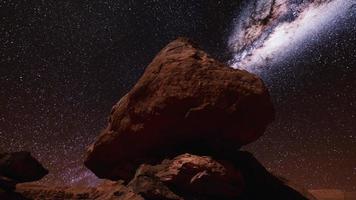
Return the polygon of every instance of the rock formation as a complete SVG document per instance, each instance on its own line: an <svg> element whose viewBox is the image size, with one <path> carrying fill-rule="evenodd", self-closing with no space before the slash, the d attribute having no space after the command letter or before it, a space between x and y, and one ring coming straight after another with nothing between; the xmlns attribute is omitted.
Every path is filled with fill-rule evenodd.
<svg viewBox="0 0 356 200"><path fill-rule="evenodd" d="M98 177L114 180L122 179L129 181L133 176L137 167L143 163L156 163L164 158L187 152L206 155L220 155L220 152L228 151L254 141L262 135L266 127L274 118L274 110L267 89L260 78L247 72L233 69L213 59L189 39L179 38L166 46L154 59L132 90L128 93L113 107L107 128L103 131L94 144L90 148L85 163Z"/></svg>
<svg viewBox="0 0 356 200"><path fill-rule="evenodd" d="M313 199L310 194L301 194L300 190L295 189L282 179L278 178L266 170L254 157L251 153L241 151L240 147L256 140L263 134L267 126L274 118L274 110L267 89L260 78L245 71L234 70L213 59L188 39L180 38L167 45L154 59L133 89L114 106L110 115L108 127L103 131L88 151L85 164L90 169L99 177L113 180L117 182L107 181L96 187L60 187L54 188L21 183L15 192L0 194L0 198L42 200L61 199L132 200L259 200L263 199L284 200L298 200ZM12 190L17 183L38 180L48 172L27 153L22 152L15 154L4 154L0 156L0 187Z"/></svg>
<svg viewBox="0 0 356 200"><path fill-rule="evenodd" d="M182 154L171 160L165 160L160 164L155 166L147 165L141 165L134 178L129 184L133 191L141 195L147 199L187 199L191 198L195 199L199 197L204 198L234 199L240 196L244 189L244 181L242 175L232 164L225 161L218 161L214 160L210 157L204 156L199 156L188 154ZM173 191L177 193L176 195Z"/></svg>
<svg viewBox="0 0 356 200"><path fill-rule="evenodd" d="M102 132L88 151L85 164L90 169L99 177L114 180L123 179L131 191L147 200L245 200L274 199L303 200L307 198L281 180L270 173L249 153L238 150L241 146L253 142L263 134L267 126L274 118L274 110L267 89L260 78L245 71L232 69L213 59L188 39L180 38L169 44L157 55L134 87L113 107L107 128Z"/></svg>
<svg viewBox="0 0 356 200"><path fill-rule="evenodd" d="M186 154L181 155L171 160L164 160L161 164L153 166L149 165L141 165L134 178L128 185L133 191L148 200L164 199L181 200L191 200L196 199L213 200L217 199L228 200L243 200L247 199L252 200L268 199L281 200L307 200L298 190L288 185L289 183L278 178L267 171L250 153L246 152L238 151L232 159L228 160L213 160L211 157ZM307 193L303 195L311 195Z"/></svg>
<svg viewBox="0 0 356 200"><path fill-rule="evenodd" d="M0 153L0 187L4 189L10 189L8 190L14 189L15 185L18 183L30 182L39 180L49 173L35 158L33 158L29 152L16 152L14 153Z"/></svg>
<svg viewBox="0 0 356 200"><path fill-rule="evenodd" d="M284 200L306 200L297 190L291 187L285 182L277 178L267 171L250 153L237 151L234 159L226 160L216 160L208 156L200 156L189 154L183 154L171 159L167 159L156 165L142 164L138 169L133 179L126 185L121 181L114 182L110 181L106 181L95 187L87 187L83 186L71 187L55 187L32 184L33 183L18 184L16 192L10 197L17 197L5 199L52 200L76 200L80 199L93 200L201 200L259 200L263 199ZM311 200L316 200L308 193L303 190L303 194Z"/></svg>
<svg viewBox="0 0 356 200"><path fill-rule="evenodd" d="M30 182L39 180L49 173L35 158L33 158L29 152L16 152L14 153L0 153L0 199L24 199L23 197L15 192L14 191L17 184L20 183Z"/></svg>

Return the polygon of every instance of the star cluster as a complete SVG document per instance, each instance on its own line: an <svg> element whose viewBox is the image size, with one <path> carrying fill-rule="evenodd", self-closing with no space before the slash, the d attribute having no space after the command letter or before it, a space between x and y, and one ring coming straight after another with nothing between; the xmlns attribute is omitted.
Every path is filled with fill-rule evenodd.
<svg viewBox="0 0 356 200"><path fill-rule="evenodd" d="M50 170L50 174L42 181L54 184L94 184L98 180L82 165L85 149L106 125L106 119L112 106L132 87L155 54L170 41L179 36L189 37L198 42L208 52L223 61L228 61L231 57L227 43L233 28L233 20L242 7L239 1L198 0L194 1L183 0L161 1L157 0L143 1L115 1L111 0L95 1L32 1L2 0L0 7L0 151L14 151L25 150L30 151ZM260 74L270 89L276 107L277 117L276 121L259 141L246 147L251 151L272 171L304 185L309 188L339 188L347 190L356 190L356 135L355 131L356 99L355 83L356 71L356 37L354 33L356 29L354 9L350 8L349 12L338 22L338 26L312 36L310 40L297 48L290 47L294 52L292 56L276 63L273 69L264 71Z"/></svg>
<svg viewBox="0 0 356 200"><path fill-rule="evenodd" d="M266 65L273 65L293 52L290 47L298 48L302 44L309 41L310 37L323 31L337 26L337 19L345 15L352 4L350 1L337 0L317 1L269 0L263 1L256 0L248 2L246 6L242 9L236 21L235 29L229 40L230 49L235 53L230 63L234 68L245 69L252 72L258 72L266 67Z"/></svg>

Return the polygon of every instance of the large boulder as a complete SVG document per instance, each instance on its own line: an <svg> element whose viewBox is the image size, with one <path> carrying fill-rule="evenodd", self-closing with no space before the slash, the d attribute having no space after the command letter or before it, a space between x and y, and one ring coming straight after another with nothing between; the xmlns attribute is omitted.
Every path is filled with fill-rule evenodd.
<svg viewBox="0 0 356 200"><path fill-rule="evenodd" d="M39 180L48 174L48 170L47 170L28 152L24 152L6 153L0 153L0 187L4 189L9 190L14 189L15 185L18 183L30 182Z"/></svg>
<svg viewBox="0 0 356 200"><path fill-rule="evenodd" d="M218 152L226 151L231 148L236 148L254 141L262 135L266 127L274 118L274 110L266 87L260 78L245 71L233 69L213 59L189 39L179 38L166 46L153 60L137 83L113 108L109 118L109 123L107 127L90 147L84 164L99 177L114 180L123 179L127 181L131 179L137 167L143 163L152 163L163 158L187 152L198 154L213 155Z"/></svg>

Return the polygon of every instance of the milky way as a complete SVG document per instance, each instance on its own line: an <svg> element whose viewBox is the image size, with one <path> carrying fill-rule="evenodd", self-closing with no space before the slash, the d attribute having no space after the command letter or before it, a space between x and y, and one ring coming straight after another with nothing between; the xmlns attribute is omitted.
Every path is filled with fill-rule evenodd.
<svg viewBox="0 0 356 200"><path fill-rule="evenodd" d="M348 0L318 1L291 1L245 0L245 6L242 0L144 0L60 1L56 0L32 1L7 0L0 3L0 151L29 151L51 171L41 182L53 185L93 185L99 180L83 166L83 158L87 147L107 124L106 120L112 107L136 82L155 55L169 42L180 36L190 37L216 59L259 73L268 86L276 109L276 120L259 140L247 147L269 170L310 188L336 188L356 190L356 78L356 12L346 12ZM356 11L356 6L352 6L352 11Z"/></svg>
<svg viewBox="0 0 356 200"><path fill-rule="evenodd" d="M324 29L335 27L335 19L346 13L347 10L351 8L352 2L348 0L270 0L262 1L254 0L247 3L236 21L235 28L229 39L229 46L234 55L233 59L229 61L233 68L245 69L257 73L264 67L279 61L287 56L300 46L300 44L307 42L311 42L309 39L312 34L320 34Z"/></svg>

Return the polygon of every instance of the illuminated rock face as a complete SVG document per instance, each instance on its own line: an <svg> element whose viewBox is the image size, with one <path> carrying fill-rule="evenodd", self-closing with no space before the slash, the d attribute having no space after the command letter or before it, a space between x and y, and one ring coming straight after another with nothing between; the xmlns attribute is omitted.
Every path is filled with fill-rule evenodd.
<svg viewBox="0 0 356 200"><path fill-rule="evenodd" d="M85 163L98 177L114 180L123 179L127 181L132 178L137 167L143 163L152 163L166 157L188 152L197 154L214 155L253 142L261 136L267 126L274 118L274 110L267 89L260 78L245 71L233 69L213 59L189 39L179 38L166 46L153 60L137 83L113 108L109 118L109 124L89 149Z"/></svg>

